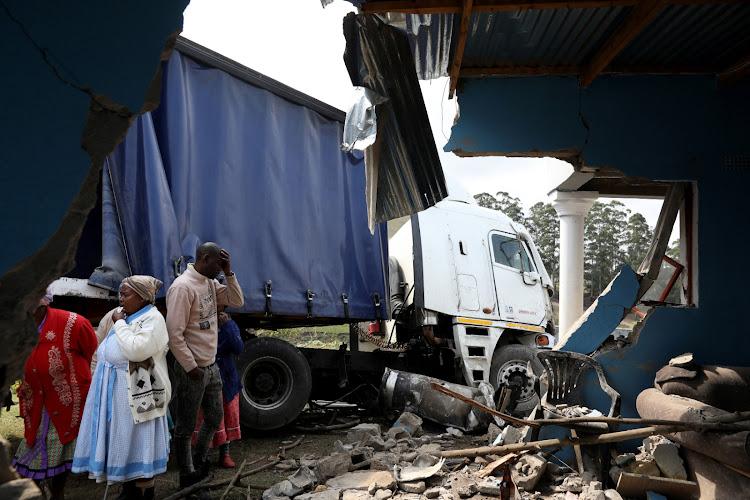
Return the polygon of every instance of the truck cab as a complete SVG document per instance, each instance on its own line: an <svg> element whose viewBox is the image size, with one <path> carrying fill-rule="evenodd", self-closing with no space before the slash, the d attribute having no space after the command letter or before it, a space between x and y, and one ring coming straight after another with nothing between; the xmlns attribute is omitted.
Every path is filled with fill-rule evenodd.
<svg viewBox="0 0 750 500"><path fill-rule="evenodd" d="M541 366L536 357L536 350L552 348L556 340L551 299L553 286L529 232L501 212L477 206L473 201L449 198L426 210L414 215L391 239L389 243L393 328L397 329L400 342L422 338L434 348L449 349L453 354L456 378L471 386L476 386L482 381L489 382L498 392L505 387L514 391L512 410L521 415L536 404L532 375L541 375Z"/></svg>

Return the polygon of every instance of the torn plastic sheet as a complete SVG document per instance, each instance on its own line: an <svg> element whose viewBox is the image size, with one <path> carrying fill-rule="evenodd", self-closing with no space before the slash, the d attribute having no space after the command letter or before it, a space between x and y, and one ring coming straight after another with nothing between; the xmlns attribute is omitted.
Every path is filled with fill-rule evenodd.
<svg viewBox="0 0 750 500"><path fill-rule="evenodd" d="M484 411L431 388L429 383L436 382L462 395L487 405L485 392L480 389L458 384L449 383L435 378L408 372L386 369L382 379L380 391L380 402L384 409L392 409L398 411L408 411L427 419L443 425L455 427L467 432L487 428L492 419L490 415Z"/></svg>
<svg viewBox="0 0 750 500"><path fill-rule="evenodd" d="M351 152L353 149L364 150L375 142L377 134L377 118L376 107L388 100L386 98L364 87L358 86L355 89L356 100L347 113L343 133L341 149L346 152Z"/></svg>

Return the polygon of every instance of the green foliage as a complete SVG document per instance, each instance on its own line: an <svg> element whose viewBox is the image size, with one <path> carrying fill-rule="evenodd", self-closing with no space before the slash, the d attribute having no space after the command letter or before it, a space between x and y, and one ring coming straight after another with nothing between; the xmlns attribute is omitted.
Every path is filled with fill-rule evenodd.
<svg viewBox="0 0 750 500"><path fill-rule="evenodd" d="M648 251L653 236L653 232L649 226L644 216L639 213L634 213L628 220L625 236L626 262L635 270L637 270Z"/></svg>
<svg viewBox="0 0 750 500"><path fill-rule="evenodd" d="M672 241L669 247L666 252L666 255L674 260L679 262L680 256L680 238Z"/></svg>
<svg viewBox="0 0 750 500"><path fill-rule="evenodd" d="M525 223L525 216L521 204L520 199L516 197L512 197L509 193L501 191L496 193L496 200L499 207L498 210L502 211L506 215L516 222L523 224Z"/></svg>
<svg viewBox="0 0 750 500"><path fill-rule="evenodd" d="M531 234L539 252L545 267L556 287L559 283L559 219L557 213L550 203L537 202L530 208L529 215L526 219L525 225Z"/></svg>

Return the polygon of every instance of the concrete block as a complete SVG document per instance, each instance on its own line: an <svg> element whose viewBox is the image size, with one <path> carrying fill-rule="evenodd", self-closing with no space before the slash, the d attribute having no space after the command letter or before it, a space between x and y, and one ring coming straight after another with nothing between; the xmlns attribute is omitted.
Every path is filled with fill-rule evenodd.
<svg viewBox="0 0 750 500"><path fill-rule="evenodd" d="M493 482L486 481L478 483L477 487L480 494L497 498L501 497L500 496L501 490L500 485Z"/></svg>
<svg viewBox="0 0 750 500"><path fill-rule="evenodd" d="M659 468L656 463L655 459L650 455L643 453L641 453L636 456L635 460L631 461L628 465L627 472L646 475L656 477L660 477L661 473Z"/></svg>
<svg viewBox="0 0 750 500"><path fill-rule="evenodd" d="M319 480L324 481L329 478L341 475L349 471L352 466L351 456L347 453L337 453L325 458L319 462L316 468L316 473Z"/></svg>
<svg viewBox="0 0 750 500"><path fill-rule="evenodd" d="M400 439L410 438L411 434L403 427L399 425L400 426L395 426L389 429L386 433L386 439L393 439L397 441L402 440Z"/></svg>
<svg viewBox="0 0 750 500"><path fill-rule="evenodd" d="M365 491L355 490L345 490L342 494L342 500L373 500L373 498L370 494Z"/></svg>
<svg viewBox="0 0 750 500"><path fill-rule="evenodd" d="M503 430L501 434L501 441L503 445L512 444L518 443L521 439L522 435L520 430L508 424Z"/></svg>
<svg viewBox="0 0 750 500"><path fill-rule="evenodd" d="M454 491L462 498L468 498L474 496L478 492L478 488L476 484L471 483L454 488Z"/></svg>
<svg viewBox="0 0 750 500"><path fill-rule="evenodd" d="M359 442L358 447L369 447L377 451L385 450L385 444L383 440L380 435L364 434Z"/></svg>
<svg viewBox="0 0 750 500"><path fill-rule="evenodd" d="M392 427L393 428L400 427L406 430L412 437L419 437L422 433L422 425L423 421L422 418L410 412L403 412L399 417Z"/></svg>
<svg viewBox="0 0 750 500"><path fill-rule="evenodd" d="M403 482L399 483L399 489L407 493L411 493L420 494L426 490L426 486L424 481L413 481L409 482Z"/></svg>
<svg viewBox="0 0 750 500"><path fill-rule="evenodd" d="M285 480L276 484L270 488L264 491L262 496L264 500L269 500L273 498L284 497L290 498L300 494L303 490L294 486L291 481Z"/></svg>
<svg viewBox="0 0 750 500"><path fill-rule="evenodd" d="M493 445L498 436L502 433L502 429L494 423L490 423L488 427L487 440L489 445Z"/></svg>
<svg viewBox="0 0 750 500"><path fill-rule="evenodd" d="M583 481L581 477L577 475L571 475L565 477L562 484L562 488L564 491L577 493L583 491Z"/></svg>
<svg viewBox="0 0 750 500"><path fill-rule="evenodd" d="M379 437L381 433L381 429L379 424L373 423L364 423L356 426L350 429L347 433L347 442L352 444L359 443L362 439L365 434L375 435Z"/></svg>
<svg viewBox="0 0 750 500"><path fill-rule="evenodd" d="M623 500L622 496L615 490L613 489L609 489L604 491L605 497L608 500Z"/></svg>
<svg viewBox="0 0 750 500"><path fill-rule="evenodd" d="M376 500L386 500L392 497L393 495L393 491L389 489L380 489L376 491L374 496Z"/></svg>
<svg viewBox="0 0 750 500"><path fill-rule="evenodd" d="M687 480L687 476L682 459L680 458L678 448L676 444L666 440L654 446L652 453L655 461L664 476L673 479Z"/></svg>
<svg viewBox="0 0 750 500"><path fill-rule="evenodd" d="M300 467L294 474L288 477L288 480L297 488L304 490L310 489L317 483L317 479L314 473L307 467Z"/></svg>
<svg viewBox="0 0 750 500"><path fill-rule="evenodd" d="M526 491L532 491L545 472L547 465L547 461L538 455L527 455L520 458L511 470L513 480L518 488L522 488Z"/></svg>
<svg viewBox="0 0 750 500"><path fill-rule="evenodd" d="M396 486L396 482L391 473L387 471L372 470L366 471L358 471L350 472L328 480L325 485L330 488L335 488L343 490L368 490L374 483L376 489L394 489Z"/></svg>
<svg viewBox="0 0 750 500"><path fill-rule="evenodd" d="M310 493L306 493L296 496L294 500L340 500L341 494L341 490L337 489L325 489L319 492Z"/></svg>
<svg viewBox="0 0 750 500"><path fill-rule="evenodd" d="M437 498L440 494L441 487L432 487L427 489L426 489L422 496L426 497L428 499L433 499Z"/></svg>

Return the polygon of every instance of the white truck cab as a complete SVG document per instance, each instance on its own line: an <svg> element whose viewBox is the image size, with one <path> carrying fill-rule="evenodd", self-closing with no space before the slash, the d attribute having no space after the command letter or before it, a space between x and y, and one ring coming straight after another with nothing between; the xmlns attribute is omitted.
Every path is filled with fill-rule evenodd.
<svg viewBox="0 0 750 500"><path fill-rule="evenodd" d="M412 333L426 327L446 347L454 351L456 363L467 385L476 386L481 381L490 382L496 390L504 386L515 390L516 413L522 413L537 403L532 380L528 372L530 366L537 376L541 374L541 366L536 357L536 348L552 348L556 339L551 301L553 285L528 231L501 212L481 207L473 203L449 198L426 210L415 215L390 239L391 273L397 273L402 286L403 308L416 316L411 322ZM399 306L391 315L398 320Z"/></svg>

